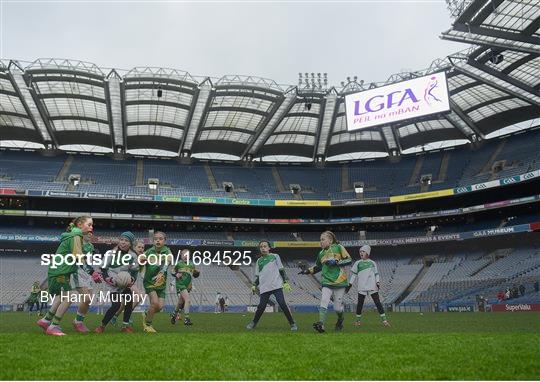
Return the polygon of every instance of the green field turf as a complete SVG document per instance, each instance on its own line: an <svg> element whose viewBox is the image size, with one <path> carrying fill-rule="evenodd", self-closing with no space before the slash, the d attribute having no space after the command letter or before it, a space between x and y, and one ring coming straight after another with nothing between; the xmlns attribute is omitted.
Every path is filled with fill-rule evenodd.
<svg viewBox="0 0 540 382"><path fill-rule="evenodd" d="M279 314L266 314L262 318L258 328L249 333L244 328L252 316L239 314L192 314L194 326L170 325L168 315L162 314L154 321L158 334L141 333L140 314L134 315L136 334L119 334L119 328L109 327L106 334L75 334L70 324L72 314L64 318L65 337L46 337L34 323L37 318L26 313L0 313L0 379L34 379L57 380L111 379L205 380L210 379L245 380L256 379L349 380L372 379L481 379L540 380L540 314L520 313L394 313L389 315L393 327L383 329L375 313L366 314L364 328L352 327L353 314L347 315L345 330L341 333L316 334L311 327L316 318L316 314L295 314L300 331L292 334L283 316ZM87 319L88 327L94 328L100 318L92 313ZM331 314L328 328L333 327L335 316Z"/></svg>

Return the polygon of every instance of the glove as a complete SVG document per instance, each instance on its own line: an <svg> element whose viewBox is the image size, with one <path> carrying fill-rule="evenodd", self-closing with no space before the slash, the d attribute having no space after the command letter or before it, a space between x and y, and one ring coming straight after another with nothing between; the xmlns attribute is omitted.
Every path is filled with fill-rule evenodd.
<svg viewBox="0 0 540 382"><path fill-rule="evenodd" d="M284 282L283 286L283 290L286 292L291 292L292 290L292 289L289 283L288 282Z"/></svg>
<svg viewBox="0 0 540 382"><path fill-rule="evenodd" d="M96 271L94 271L91 275L92 279L94 283L101 283L103 281L103 277L101 273Z"/></svg>
<svg viewBox="0 0 540 382"><path fill-rule="evenodd" d="M154 286L158 287L164 284L165 280L165 277L163 273L161 272L159 272L154 278Z"/></svg>
<svg viewBox="0 0 540 382"><path fill-rule="evenodd" d="M109 285L112 286L116 286L116 284L113 278L114 277L108 277L103 280Z"/></svg>
<svg viewBox="0 0 540 382"><path fill-rule="evenodd" d="M194 278L198 278L200 275L200 271L196 270L193 271L193 276Z"/></svg>
<svg viewBox="0 0 540 382"><path fill-rule="evenodd" d="M325 265L332 266L333 266L337 264L337 261L334 259L330 259L325 262L327 264Z"/></svg>
<svg viewBox="0 0 540 382"><path fill-rule="evenodd" d="M349 283L345 290L345 293L348 293L350 290L352 286L353 285Z"/></svg>
<svg viewBox="0 0 540 382"><path fill-rule="evenodd" d="M257 289L258 289L256 285L252 285L251 290L253 294L256 294L257 293Z"/></svg>

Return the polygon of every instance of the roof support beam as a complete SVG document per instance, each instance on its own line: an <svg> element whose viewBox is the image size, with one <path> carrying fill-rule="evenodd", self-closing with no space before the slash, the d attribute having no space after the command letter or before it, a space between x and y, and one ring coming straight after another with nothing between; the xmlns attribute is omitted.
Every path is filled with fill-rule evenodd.
<svg viewBox="0 0 540 382"><path fill-rule="evenodd" d="M190 107L193 111L187 127L184 131L179 149L179 153L181 156L183 151L191 151L192 146L199 129L204 122L204 117L206 116L214 90L211 82L208 78L199 85L199 92L197 97L193 101L194 104Z"/></svg>
<svg viewBox="0 0 540 382"><path fill-rule="evenodd" d="M236 127L220 126L208 126L199 129L199 133L203 131L215 131L217 130L230 131L248 134L253 135L257 131L253 130L245 129Z"/></svg>
<svg viewBox="0 0 540 382"><path fill-rule="evenodd" d="M276 129L287 115L294 105L297 99L296 92L292 91L285 93L285 98L276 111L272 116L266 126L261 132L257 138L253 140L253 143L247 152L253 157L255 157L268 138L273 134Z"/></svg>
<svg viewBox="0 0 540 382"><path fill-rule="evenodd" d="M508 41L504 42L498 41L495 37L491 40L483 40L470 34L463 32L457 32L457 34L452 34L453 30L450 30L441 34L441 38L445 40L458 42L463 43L479 45L491 48L491 47L495 47L507 50L517 51L526 53L537 54L540 52L540 48L532 45L523 46L516 44L514 44Z"/></svg>
<svg viewBox="0 0 540 382"><path fill-rule="evenodd" d="M82 116L64 115L60 115L58 116L49 116L49 120L51 121L60 120L76 120L92 122L102 124L108 125L109 121L97 118Z"/></svg>
<svg viewBox="0 0 540 382"><path fill-rule="evenodd" d="M493 81L487 78L481 76L461 66L454 66L455 70L459 71L473 78L483 82L501 91L512 95L530 104L540 106L540 102L534 100L508 88Z"/></svg>
<svg viewBox="0 0 540 382"><path fill-rule="evenodd" d="M403 151L399 137L399 132L397 126L394 124L390 125L390 127L396 144L396 148L397 148L399 154L401 154ZM388 148L388 142L386 139L387 146Z"/></svg>
<svg viewBox="0 0 540 382"><path fill-rule="evenodd" d="M24 78L22 73L15 69L16 70L10 71L10 81L15 90L19 95L25 109L39 134L42 138L43 142L46 147L52 143L54 147L58 147L58 142L54 134L52 127L46 117L46 113L42 109L39 101L35 95L33 89L29 87Z"/></svg>
<svg viewBox="0 0 540 382"><path fill-rule="evenodd" d="M245 108L241 107L227 106L213 106L208 110L209 112L220 111L240 112L244 113L260 115L260 116L267 117L267 112L255 109Z"/></svg>
<svg viewBox="0 0 540 382"><path fill-rule="evenodd" d="M501 73L505 74L509 74L513 71L519 67L536 58L540 56L540 54L531 54L524 56L521 58L508 65L502 70L501 69Z"/></svg>
<svg viewBox="0 0 540 382"><path fill-rule="evenodd" d="M141 105L150 105L165 106L187 110L190 110L191 106L173 102L166 101L152 100L135 100L133 101L127 101L125 102L125 106Z"/></svg>
<svg viewBox="0 0 540 382"><path fill-rule="evenodd" d="M326 156L326 147L327 149L331 129L333 132L333 126L335 123L336 118L339 104L337 94L331 90L326 96L326 100L321 118L320 129L319 127L318 131L315 144L314 157L319 157Z"/></svg>
<svg viewBox="0 0 540 382"><path fill-rule="evenodd" d="M506 95L504 96L495 98L480 102L464 110L464 113L467 114L479 109L502 101L514 99L515 98L511 95Z"/></svg>
<svg viewBox="0 0 540 382"><path fill-rule="evenodd" d="M517 33L513 33L495 29L488 28L480 26L468 25L460 23L454 23L453 30L477 35L490 37L528 44L540 45L540 38L528 35L530 36Z"/></svg>
<svg viewBox="0 0 540 382"><path fill-rule="evenodd" d="M454 122L448 115L444 115L444 117L442 117L458 130L471 142L474 140L470 137L474 134L472 134L468 131L462 128L459 124Z"/></svg>
<svg viewBox="0 0 540 382"><path fill-rule="evenodd" d="M482 139L485 137L484 135L469 116L465 114L461 108L452 100L450 98L449 102L451 110L473 131L476 135L481 137Z"/></svg>
<svg viewBox="0 0 540 382"><path fill-rule="evenodd" d="M259 137L269 124L277 111L278 111L285 99L285 96L280 98L274 99L275 102L270 112L266 117L264 121L260 125L255 134L250 139L248 143L246 148L240 157L243 159L249 154L249 152Z"/></svg>
<svg viewBox="0 0 540 382"><path fill-rule="evenodd" d="M33 83L48 82L66 82L78 84L84 84L93 86L101 88L104 88L104 82L81 77L61 76L38 76L32 75L31 77Z"/></svg>
<svg viewBox="0 0 540 382"><path fill-rule="evenodd" d="M122 107L121 94L121 78L115 71L111 71L108 77L107 85L105 88L105 94L107 102L108 117L111 137L111 141L113 152L121 151L125 151L125 143L123 135Z"/></svg>
<svg viewBox="0 0 540 382"><path fill-rule="evenodd" d="M511 84L526 92L539 96L540 92L536 91L533 87L526 84L520 81L498 71L486 65L482 65L473 60L468 60L468 64L493 76L501 80Z"/></svg>

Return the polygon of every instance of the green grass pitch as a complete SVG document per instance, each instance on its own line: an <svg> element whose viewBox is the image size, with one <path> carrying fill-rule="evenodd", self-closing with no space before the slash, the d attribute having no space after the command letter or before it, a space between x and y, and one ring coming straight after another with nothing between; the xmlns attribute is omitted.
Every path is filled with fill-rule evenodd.
<svg viewBox="0 0 540 382"><path fill-rule="evenodd" d="M192 314L193 327L171 326L168 314L160 313L154 322L157 334L142 333L140 314L134 314L136 334L119 334L119 328L108 327L106 333L81 335L74 332L70 323L74 315L64 317L63 326L68 336L59 338L44 335L35 324L36 316L25 313L0 313L0 379L79 380L91 379L168 380L252 380L271 379L290 380L435 379L540 380L540 315L536 313L510 313L390 313L392 328L382 328L375 312L365 314L365 327L353 328L353 314L347 314L345 330L339 334L329 330L324 334L315 333L310 325L316 320L316 314L295 314L300 330L296 333L289 332L285 318L280 314L265 314L256 329L250 332L244 330L252 315L234 314ZM90 314L86 324L93 330L101 316ZM332 329L335 317L332 313L326 329Z"/></svg>

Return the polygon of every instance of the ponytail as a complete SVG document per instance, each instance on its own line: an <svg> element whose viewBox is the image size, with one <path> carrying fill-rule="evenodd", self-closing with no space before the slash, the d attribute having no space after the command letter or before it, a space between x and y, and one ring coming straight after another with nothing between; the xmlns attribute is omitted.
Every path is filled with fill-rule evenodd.
<svg viewBox="0 0 540 382"><path fill-rule="evenodd" d="M82 215L72 220L69 224L66 230L68 232L70 232L80 224L91 218L90 216L86 215Z"/></svg>

